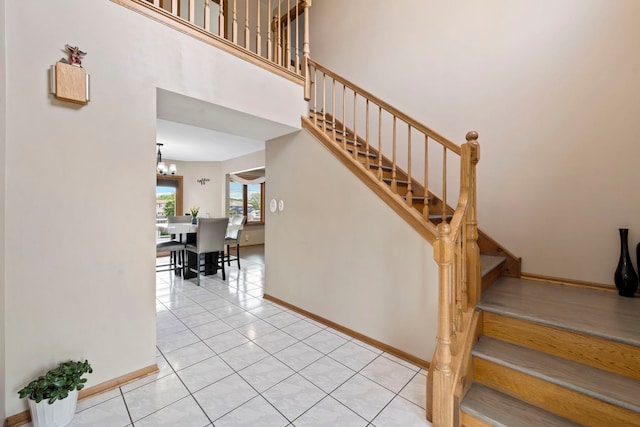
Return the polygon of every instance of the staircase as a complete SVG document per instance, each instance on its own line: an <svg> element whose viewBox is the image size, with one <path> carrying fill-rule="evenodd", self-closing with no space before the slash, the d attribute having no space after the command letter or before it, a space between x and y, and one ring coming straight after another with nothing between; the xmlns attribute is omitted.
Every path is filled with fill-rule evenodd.
<svg viewBox="0 0 640 427"><path fill-rule="evenodd" d="M640 426L640 300L620 297L614 292L511 278L501 277L486 291L477 307L481 315L481 334L472 351L472 371L473 383L461 403L461 426L537 426L541 425Z"/></svg>
<svg viewBox="0 0 640 427"><path fill-rule="evenodd" d="M451 322L452 329L439 329L439 347L451 346L451 353L436 351L429 374L428 393L435 395L427 407L433 408L433 425L492 426L640 426L640 299L620 298L615 292L520 279L520 260L479 230L477 236L481 268L481 293L474 294L469 264L446 264L440 261L440 292L451 290L452 294L440 296L440 321ZM441 254L448 249L430 235L438 224L445 222L454 226L454 209L446 202L446 188L438 195L426 190L422 182L411 175L411 154L407 155L409 167L405 172L396 162L396 119L401 113L329 71L314 64L323 74L321 95L317 94L308 119L303 118L303 125L419 232L429 231L423 234ZM369 101L393 111L393 158L380 152L381 143L369 137ZM346 87L342 91L343 113L334 118L336 93L334 87L329 97L325 93L327 76ZM354 92L353 111L349 125L345 125L345 93L347 87ZM366 114L355 110L364 108L356 102L357 95L366 98ZM355 130L359 116L364 116L366 130ZM469 295L454 288L463 285L469 279ZM417 122L404 116L410 134ZM469 238L464 236L453 245L462 248ZM442 138L443 151L455 149ZM446 301L460 301L444 310ZM432 131L424 130L425 140L431 137ZM412 152L410 136L407 151ZM443 405L453 405L442 411ZM454 258L464 253L464 248ZM446 159L442 167L446 171Z"/></svg>

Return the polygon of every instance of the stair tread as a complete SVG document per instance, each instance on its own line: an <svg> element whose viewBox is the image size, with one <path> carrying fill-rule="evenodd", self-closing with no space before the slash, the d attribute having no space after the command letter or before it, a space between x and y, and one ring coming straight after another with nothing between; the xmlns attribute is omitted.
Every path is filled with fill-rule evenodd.
<svg viewBox="0 0 640 427"><path fill-rule="evenodd" d="M506 261L506 257L489 255L484 254L480 254L481 272L481 278L487 274L492 270L500 265Z"/></svg>
<svg viewBox="0 0 640 427"><path fill-rule="evenodd" d="M386 165L379 166L379 165L374 163L370 163L369 167L374 169L378 169L379 167L383 169L384 170L388 171L392 171L394 169L390 166L386 166Z"/></svg>
<svg viewBox="0 0 640 427"><path fill-rule="evenodd" d="M478 308L490 312L598 337L640 347L640 298L627 298L618 296L615 292L508 277L502 276L484 292Z"/></svg>
<svg viewBox="0 0 640 427"><path fill-rule="evenodd" d="M370 158L377 158L377 154L373 153L369 153L367 154L366 152L359 150L358 151L358 155L364 156L368 156ZM353 151L353 149L349 147L347 147L346 150L347 151L350 153L354 152Z"/></svg>
<svg viewBox="0 0 640 427"><path fill-rule="evenodd" d="M640 381L535 350L509 343L489 337L483 336L474 347L472 355L524 373L609 403L618 406L640 413Z"/></svg>
<svg viewBox="0 0 640 427"><path fill-rule="evenodd" d="M461 409L469 414L494 426L503 427L517 426L522 427L540 427L545 426L572 427L581 425L536 407L478 383L474 382L465 396L461 403Z"/></svg>

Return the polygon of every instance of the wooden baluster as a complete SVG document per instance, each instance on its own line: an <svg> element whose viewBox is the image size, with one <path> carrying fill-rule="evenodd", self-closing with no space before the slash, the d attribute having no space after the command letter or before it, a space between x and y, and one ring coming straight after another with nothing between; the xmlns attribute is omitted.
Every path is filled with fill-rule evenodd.
<svg viewBox="0 0 640 427"><path fill-rule="evenodd" d="M245 20L244 41L244 45L245 49L249 49L250 44L249 43L250 39L249 18L249 0L245 0Z"/></svg>
<svg viewBox="0 0 640 427"><path fill-rule="evenodd" d="M461 232L462 236L461 241L461 260L460 264L461 276L461 298L460 317L462 317L462 313L467 312L469 306L468 305L469 290L468 283L469 278L468 275L467 261L468 255L467 256L468 236L468 230L466 224L468 223L469 215L469 211L467 211L464 222L461 227Z"/></svg>
<svg viewBox="0 0 640 427"><path fill-rule="evenodd" d="M299 14L298 12L299 2L300 1L296 0L295 9L295 19L296 23L295 28L295 47L296 45L295 54L295 73L299 73L299 38Z"/></svg>
<svg viewBox="0 0 640 427"><path fill-rule="evenodd" d="M291 59L291 36L290 25L291 21L290 16L290 0L287 0L287 17L286 40L286 65L285 65L287 69L290 69Z"/></svg>
<svg viewBox="0 0 640 427"><path fill-rule="evenodd" d="M237 7L236 0L233 0L232 22L232 42L237 45L237 35L238 37L237 30Z"/></svg>
<svg viewBox="0 0 640 427"><path fill-rule="evenodd" d="M280 20L282 15L281 14L281 4L282 0L278 0L278 14L277 25L278 23L277 30L277 41L278 39L277 48L277 63L278 65L282 65L282 44L283 44L281 28L282 26Z"/></svg>
<svg viewBox="0 0 640 427"><path fill-rule="evenodd" d="M355 90L354 89L353 115L354 113L353 124L353 149L352 153L355 160L357 160L358 156L357 137L357 109L356 111L357 105L357 94Z"/></svg>
<svg viewBox="0 0 640 427"><path fill-rule="evenodd" d="M383 107L379 106L378 125L378 164L377 177L379 181L383 181L382 155L382 108Z"/></svg>
<svg viewBox="0 0 640 427"><path fill-rule="evenodd" d="M322 83L322 115L323 131L326 132L326 75L323 71L322 78L323 76Z"/></svg>
<svg viewBox="0 0 640 427"><path fill-rule="evenodd" d="M210 0L205 0L204 3L204 30L208 32L210 32Z"/></svg>
<svg viewBox="0 0 640 427"><path fill-rule="evenodd" d="M365 133L365 166L368 171L370 168L370 161L369 156L370 152L369 147L369 99L366 99L366 105L365 112L366 116L365 125L366 130Z"/></svg>
<svg viewBox="0 0 640 427"><path fill-rule="evenodd" d="M189 0L188 5L188 21L192 24L196 23L195 22L195 0Z"/></svg>
<svg viewBox="0 0 640 427"><path fill-rule="evenodd" d="M267 47L266 45L267 52L267 58L269 61L273 60L272 51L272 42L271 31L267 30ZM268 9L268 13L267 17L271 15L271 0L268 0L267 11ZM309 101L309 99L306 95L307 94L306 89L306 83L305 81L305 100ZM260 0L257 1L260 2Z"/></svg>
<svg viewBox="0 0 640 427"><path fill-rule="evenodd" d="M433 249L435 261L438 265L438 281L439 285L438 306L438 318L436 366L433 372L433 421L433 425L440 426L454 426L453 375L451 367L452 359L451 342L450 305L451 267L453 247L450 236L451 230L449 224L442 222L437 226L437 234Z"/></svg>
<svg viewBox="0 0 640 427"><path fill-rule="evenodd" d="M278 31L279 23L279 19L274 15L272 19L271 25L271 29L273 34L273 59L272 59L274 63L279 64L279 58L278 54L279 50L279 29Z"/></svg>
<svg viewBox="0 0 640 427"><path fill-rule="evenodd" d="M175 16L179 16L178 9L178 0L171 0L171 14Z"/></svg>
<svg viewBox="0 0 640 427"><path fill-rule="evenodd" d="M342 107L342 128L343 132L342 136L343 144L343 150L346 151L347 130L346 125L346 87L347 86L343 85Z"/></svg>
<svg viewBox="0 0 640 427"><path fill-rule="evenodd" d="M425 135L425 145L424 154L425 152L424 161L424 199L423 216L426 221L429 221L429 202L428 179L428 170L429 166L428 159L428 137L429 136Z"/></svg>
<svg viewBox="0 0 640 427"><path fill-rule="evenodd" d="M447 222L446 210L447 178L447 148L443 146L443 173L442 180L443 178L442 187L442 222Z"/></svg>
<svg viewBox="0 0 640 427"><path fill-rule="evenodd" d="M309 39L309 11L311 4L311 0L303 0L304 2L303 12L304 20L303 50L303 70L306 70L306 65L308 62L310 54Z"/></svg>
<svg viewBox="0 0 640 427"><path fill-rule="evenodd" d="M219 26L218 31L220 37L225 38L225 15L224 4L224 0L220 0L219 6L219 10L218 25Z"/></svg>
<svg viewBox="0 0 640 427"><path fill-rule="evenodd" d="M317 125L318 110L317 109L317 74L318 72L317 68L314 68L313 92L314 106L314 124Z"/></svg>
<svg viewBox="0 0 640 427"><path fill-rule="evenodd" d="M335 100L335 94L336 82L335 78L332 78L332 108L331 112L332 116L332 136L334 141L336 141L336 116L335 107L336 109Z"/></svg>
<svg viewBox="0 0 640 427"><path fill-rule="evenodd" d="M467 240L466 250L468 283L469 294L468 301L470 307L475 307L481 296L481 269L479 257L478 234L476 182L476 168L479 161L479 151L478 136L477 132L471 131L466 134L467 145L469 152L469 171L468 175L470 198L468 215L467 216L467 232L466 236Z"/></svg>
<svg viewBox="0 0 640 427"><path fill-rule="evenodd" d="M412 178L411 171L412 156L411 139L411 125L408 125L408 166L407 171L408 179L407 177L408 182L407 186L406 203L409 207L413 206Z"/></svg>
<svg viewBox="0 0 640 427"><path fill-rule="evenodd" d="M393 141L392 148L392 167L391 188L392 192L397 194L396 163L396 123L397 119L395 115L393 115L393 128L392 143Z"/></svg>
<svg viewBox="0 0 640 427"><path fill-rule="evenodd" d="M256 33L256 54L260 56L261 56L261 32L260 23L261 19L260 12L260 6L261 0L256 0L257 6L257 11L256 18L257 16Z"/></svg>
<svg viewBox="0 0 640 427"><path fill-rule="evenodd" d="M462 229L460 235L456 242L456 260L455 265L456 275L454 283L456 292L455 296L456 306L454 321L454 331L461 331L462 325L463 290L463 284L464 280L462 268L464 263L463 252L464 233Z"/></svg>

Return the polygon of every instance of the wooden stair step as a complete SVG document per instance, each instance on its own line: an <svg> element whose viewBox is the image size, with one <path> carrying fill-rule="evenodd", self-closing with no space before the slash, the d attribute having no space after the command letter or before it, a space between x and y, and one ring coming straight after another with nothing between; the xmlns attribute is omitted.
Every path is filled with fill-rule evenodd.
<svg viewBox="0 0 640 427"><path fill-rule="evenodd" d="M500 277L503 265L506 261L506 257L482 254L480 254L481 269L482 287L483 292Z"/></svg>
<svg viewBox="0 0 640 427"><path fill-rule="evenodd" d="M429 221L434 222L440 222L442 219L442 214L440 213L433 213L429 214ZM446 216L447 221L449 221L453 218L453 214L448 213ZM431 198L428 199L431 200Z"/></svg>
<svg viewBox="0 0 640 427"><path fill-rule="evenodd" d="M327 126L325 125L323 129L323 123L318 123L317 125L318 127L327 131L327 133L332 133L334 130L332 126ZM349 133L344 131L344 130L336 128L334 133L341 135L347 134L348 135ZM326 120L326 121L329 125L333 125L333 122ZM320 122L322 121L321 119Z"/></svg>
<svg viewBox="0 0 640 427"><path fill-rule="evenodd" d="M640 381L588 366L548 354L488 337L482 336L472 351L475 366L477 359L482 359L541 380L618 407L624 408L636 414L640 422ZM591 403L587 401L583 404L588 407ZM572 404L576 406L580 404L574 400Z"/></svg>
<svg viewBox="0 0 640 427"><path fill-rule="evenodd" d="M381 168L383 171L390 172L394 169L391 166L374 164L375 163L370 163L369 166L370 169L376 169Z"/></svg>
<svg viewBox="0 0 640 427"><path fill-rule="evenodd" d="M377 154L373 153L368 153L368 154L366 152L359 150L358 150L357 154L361 156L367 156L370 158L376 158L378 157ZM353 153L353 148L349 148L349 147L345 150L348 151L349 153Z"/></svg>
<svg viewBox="0 0 640 427"><path fill-rule="evenodd" d="M483 295L477 307L485 311L551 326L626 344L640 348L640 298L626 298L618 296L615 292L507 277L500 277Z"/></svg>
<svg viewBox="0 0 640 427"><path fill-rule="evenodd" d="M360 142L357 142L357 143L352 139L346 138L346 143L351 145L355 145L354 144L359 147L363 147L361 146L365 145ZM341 143L343 140L343 138L341 137L336 137L335 140Z"/></svg>
<svg viewBox="0 0 640 427"><path fill-rule="evenodd" d="M462 419L461 426L468 426L483 425L469 419L470 416L492 426L499 426L510 427L514 426L525 427L555 426L560 427L573 427L581 425L548 412L508 395L502 393L478 383L474 382L465 396L461 403Z"/></svg>
<svg viewBox="0 0 640 427"><path fill-rule="evenodd" d="M481 276L485 276L492 270L502 265L505 261L507 257L488 255L484 254L480 254L481 270Z"/></svg>
<svg viewBox="0 0 640 427"><path fill-rule="evenodd" d="M406 180L396 179L396 183L399 185L408 185L408 181ZM391 184L392 180L392 178L383 178L383 181L388 184Z"/></svg>

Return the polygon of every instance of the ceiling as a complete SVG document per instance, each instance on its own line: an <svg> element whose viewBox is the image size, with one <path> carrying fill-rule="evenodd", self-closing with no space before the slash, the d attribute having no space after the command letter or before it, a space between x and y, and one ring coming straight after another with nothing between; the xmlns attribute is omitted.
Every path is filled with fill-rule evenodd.
<svg viewBox="0 0 640 427"><path fill-rule="evenodd" d="M161 89L157 89L157 133L156 142L164 144L161 148L163 159L183 161L223 161L265 149L265 141L298 130L288 126L200 100Z"/></svg>

